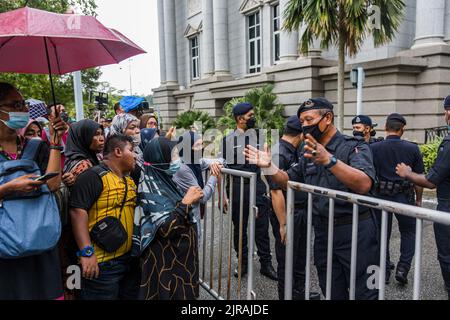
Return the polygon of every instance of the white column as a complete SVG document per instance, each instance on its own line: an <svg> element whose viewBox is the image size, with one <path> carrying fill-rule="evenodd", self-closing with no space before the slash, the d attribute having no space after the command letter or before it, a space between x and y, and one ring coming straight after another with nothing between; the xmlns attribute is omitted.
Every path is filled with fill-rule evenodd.
<svg viewBox="0 0 450 320"><path fill-rule="evenodd" d="M446 0L446 6L445 10L446 14L445 19L445 36L444 40L448 43L450 43L450 0Z"/></svg>
<svg viewBox="0 0 450 320"><path fill-rule="evenodd" d="M261 20L262 48L261 52L262 56L262 67L272 66L274 60L273 39L273 35L272 31L273 29L272 10L272 6L268 5L262 7L260 12L261 16Z"/></svg>
<svg viewBox="0 0 450 320"><path fill-rule="evenodd" d="M214 30L214 63L215 67L214 70L216 75L229 75L229 65L228 42L228 1L220 0L213 0L213 8Z"/></svg>
<svg viewBox="0 0 450 320"><path fill-rule="evenodd" d="M164 24L165 42L166 76L166 85L178 85L177 59L176 29L175 16L175 0L164 0Z"/></svg>
<svg viewBox="0 0 450 320"><path fill-rule="evenodd" d="M445 4L446 0L417 0L416 5L416 36L415 36L413 48L438 44L443 44L444 32Z"/></svg>
<svg viewBox="0 0 450 320"><path fill-rule="evenodd" d="M75 99L76 115L76 121L80 121L84 119L83 99L82 84L82 76L81 71L77 71L73 73L74 94Z"/></svg>
<svg viewBox="0 0 450 320"><path fill-rule="evenodd" d="M213 4L213 0L202 0L203 31L202 38L200 44L201 50L201 54L200 58L201 62L201 66L202 78L208 78L214 74L214 37Z"/></svg>
<svg viewBox="0 0 450 320"><path fill-rule="evenodd" d="M166 67L165 46L164 25L164 7L163 0L157 0L158 20L159 42L160 64L160 71L161 83L162 85L166 83Z"/></svg>
<svg viewBox="0 0 450 320"><path fill-rule="evenodd" d="M294 31L290 33L282 30L280 38L280 59L282 62L295 60L298 58L299 36L298 31ZM284 21L284 12L289 0L280 0L280 8L281 24L283 27Z"/></svg>

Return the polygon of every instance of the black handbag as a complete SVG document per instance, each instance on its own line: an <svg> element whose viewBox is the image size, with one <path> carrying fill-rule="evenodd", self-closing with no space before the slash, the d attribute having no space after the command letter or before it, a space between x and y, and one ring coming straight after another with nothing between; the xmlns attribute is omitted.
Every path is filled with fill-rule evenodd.
<svg viewBox="0 0 450 320"><path fill-rule="evenodd" d="M126 178L124 178L125 186L125 194L122 203L119 218L111 216L106 217L96 223L92 229L90 233L91 240L99 247L108 253L112 253L116 251L126 243L128 239L128 234L121 222L121 218L126 201L128 189Z"/></svg>

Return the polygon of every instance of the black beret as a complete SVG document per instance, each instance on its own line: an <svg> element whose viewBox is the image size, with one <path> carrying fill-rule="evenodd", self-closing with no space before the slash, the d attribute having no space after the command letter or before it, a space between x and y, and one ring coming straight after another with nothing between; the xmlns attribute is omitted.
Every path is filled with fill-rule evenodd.
<svg viewBox="0 0 450 320"><path fill-rule="evenodd" d="M444 109L450 109L450 95L446 97L444 101Z"/></svg>
<svg viewBox="0 0 450 320"><path fill-rule="evenodd" d="M234 116L244 115L254 108L252 104L247 102L241 102L243 103L239 103L234 106L232 111Z"/></svg>
<svg viewBox="0 0 450 320"><path fill-rule="evenodd" d="M323 98L312 98L302 103L298 110L297 115L300 118L300 114L306 111L315 110L327 109L328 110L333 111L333 104L330 103L327 99Z"/></svg>
<svg viewBox="0 0 450 320"><path fill-rule="evenodd" d="M288 128L291 130L297 131L299 134L304 132L303 131L302 126L298 117L294 115L287 119L286 128Z"/></svg>
<svg viewBox="0 0 450 320"><path fill-rule="evenodd" d="M394 114L390 114L387 119L387 122L389 122L393 121L402 123L404 125L408 124L407 123L405 118L401 115L397 113L392 113Z"/></svg>
<svg viewBox="0 0 450 320"><path fill-rule="evenodd" d="M356 117L352 120L352 125L357 124L361 124L372 127L376 126L376 124L374 125L371 118L365 115L360 115Z"/></svg>

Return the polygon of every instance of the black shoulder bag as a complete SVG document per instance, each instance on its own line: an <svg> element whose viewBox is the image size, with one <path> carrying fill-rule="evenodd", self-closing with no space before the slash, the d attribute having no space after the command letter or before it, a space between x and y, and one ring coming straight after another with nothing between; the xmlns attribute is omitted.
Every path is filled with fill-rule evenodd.
<svg viewBox="0 0 450 320"><path fill-rule="evenodd" d="M128 234L121 222L121 218L126 201L128 189L126 178L124 178L125 186L125 194L122 203L119 218L113 216L109 216L97 222L92 229L90 233L91 240L99 247L108 253L112 253L116 251L126 243L128 239Z"/></svg>

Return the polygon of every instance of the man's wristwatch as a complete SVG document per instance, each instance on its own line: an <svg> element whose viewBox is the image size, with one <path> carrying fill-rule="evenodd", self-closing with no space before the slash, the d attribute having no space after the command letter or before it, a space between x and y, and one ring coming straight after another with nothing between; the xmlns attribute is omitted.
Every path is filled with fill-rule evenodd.
<svg viewBox="0 0 450 320"><path fill-rule="evenodd" d="M81 250L77 252L77 257L89 257L93 256L95 252L94 247L90 246L87 246Z"/></svg>
<svg viewBox="0 0 450 320"><path fill-rule="evenodd" d="M324 166L325 168L329 170L330 169L336 165L338 160L337 159L333 154L330 158L330 162L329 164Z"/></svg>

